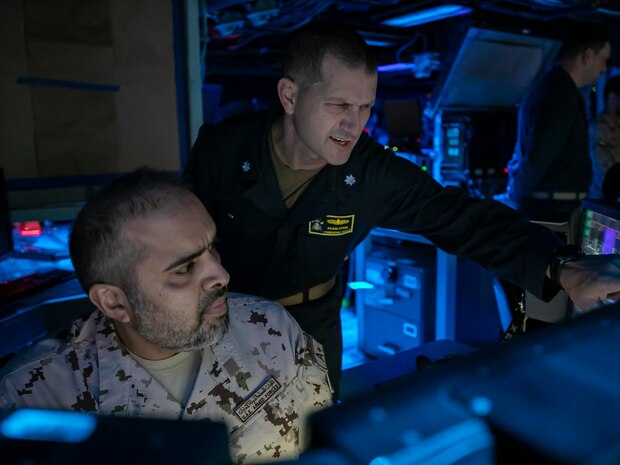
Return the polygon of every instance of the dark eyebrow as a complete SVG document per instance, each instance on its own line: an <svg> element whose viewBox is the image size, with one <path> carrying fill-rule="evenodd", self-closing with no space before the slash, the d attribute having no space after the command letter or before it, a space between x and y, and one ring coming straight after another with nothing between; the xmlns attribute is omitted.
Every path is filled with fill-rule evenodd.
<svg viewBox="0 0 620 465"><path fill-rule="evenodd" d="M325 102L329 104L340 104L353 105L346 100L339 97L331 97L333 98L329 98L325 99ZM375 102L375 100L370 101L372 102L363 103L358 106L366 106L366 105L370 106L374 106Z"/></svg>
<svg viewBox="0 0 620 465"><path fill-rule="evenodd" d="M198 257L203 254L206 250L206 247L202 247L201 249L185 256L181 257L164 269L164 271L168 271L174 268L190 261Z"/></svg>

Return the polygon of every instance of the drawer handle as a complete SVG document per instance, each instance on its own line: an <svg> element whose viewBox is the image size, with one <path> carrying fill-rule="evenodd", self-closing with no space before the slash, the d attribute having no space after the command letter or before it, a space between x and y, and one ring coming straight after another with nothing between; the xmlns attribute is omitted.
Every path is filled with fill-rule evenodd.
<svg viewBox="0 0 620 465"><path fill-rule="evenodd" d="M414 338L418 337L417 336L417 326L411 323L406 322L404 323L403 324L403 333L407 336Z"/></svg>
<svg viewBox="0 0 620 465"><path fill-rule="evenodd" d="M399 351L399 347L393 344L389 343L386 343L378 345L378 350L388 355L394 355Z"/></svg>

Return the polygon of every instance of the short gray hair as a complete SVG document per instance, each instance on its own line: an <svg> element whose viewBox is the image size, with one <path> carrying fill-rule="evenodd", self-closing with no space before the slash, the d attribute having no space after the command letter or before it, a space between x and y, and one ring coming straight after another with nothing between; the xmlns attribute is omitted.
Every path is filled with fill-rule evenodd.
<svg viewBox="0 0 620 465"><path fill-rule="evenodd" d="M119 178L93 196L80 211L70 234L69 247L72 262L81 285L87 292L94 284L101 283L118 285L127 293L135 282L134 276L135 266L143 251L135 244L130 242L122 233L127 221L143 218L163 205L181 196L194 195L175 177L168 173L147 168L141 168Z"/></svg>

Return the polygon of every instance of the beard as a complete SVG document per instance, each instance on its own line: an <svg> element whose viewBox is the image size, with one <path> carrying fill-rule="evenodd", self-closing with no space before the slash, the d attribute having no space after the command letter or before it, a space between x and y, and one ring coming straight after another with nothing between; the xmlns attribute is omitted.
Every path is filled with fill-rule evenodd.
<svg viewBox="0 0 620 465"><path fill-rule="evenodd" d="M163 348L178 351L193 351L218 342L227 333L229 321L228 310L221 316L204 319L205 315L210 306L218 299L227 295L227 288L223 287L202 296L197 306L196 313L196 320L192 322L185 321L182 317L176 316L174 310L158 307L148 300L138 288L127 293L134 318L134 325L137 332L145 339L151 343Z"/></svg>

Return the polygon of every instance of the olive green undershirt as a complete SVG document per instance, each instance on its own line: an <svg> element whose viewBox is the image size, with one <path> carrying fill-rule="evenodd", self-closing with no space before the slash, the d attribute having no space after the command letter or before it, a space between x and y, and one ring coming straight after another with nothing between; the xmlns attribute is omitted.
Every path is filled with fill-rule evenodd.
<svg viewBox="0 0 620 465"><path fill-rule="evenodd" d="M282 197L287 208L291 208L297 200L310 184L313 178L317 175L321 168L313 170L295 170L291 168L282 161L278 155L273 140L271 131L269 137L269 142L272 161L282 196Z"/></svg>

